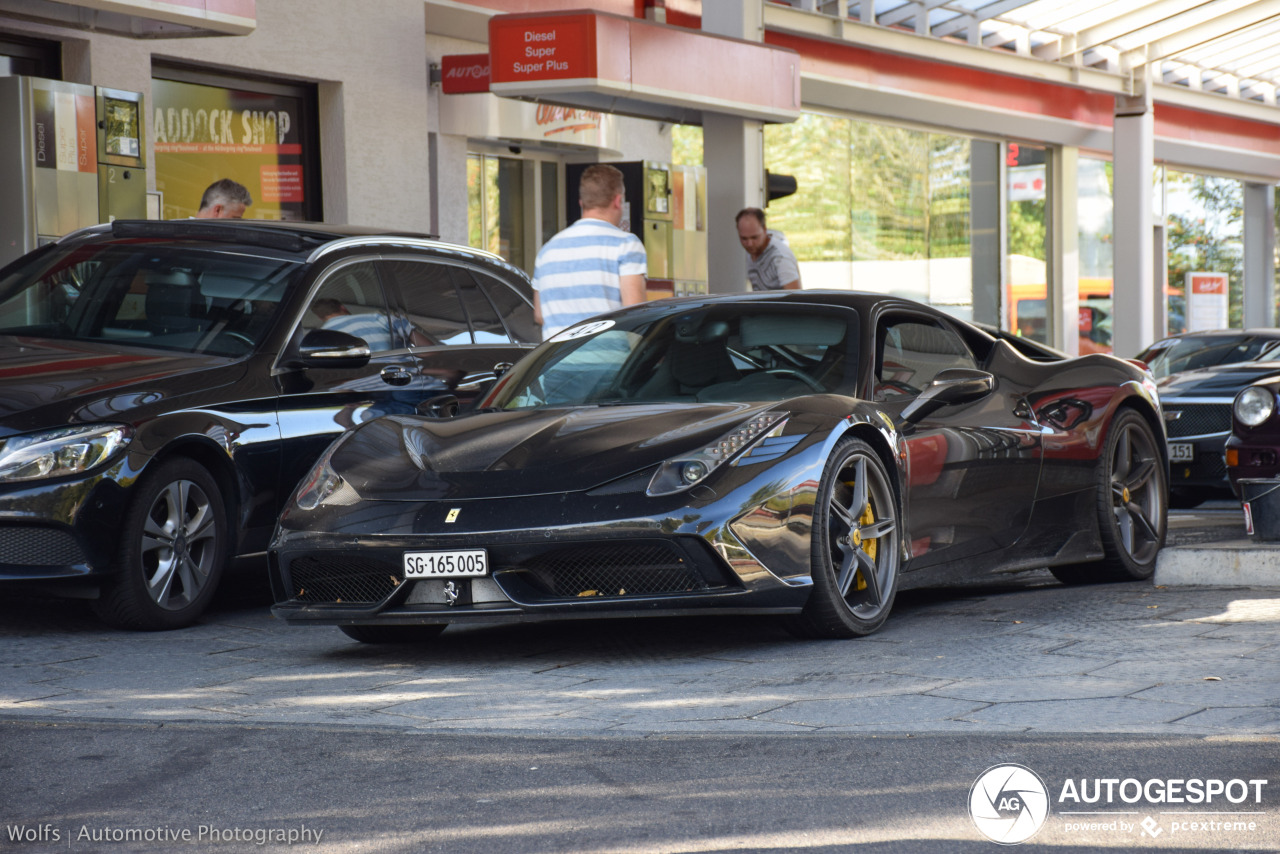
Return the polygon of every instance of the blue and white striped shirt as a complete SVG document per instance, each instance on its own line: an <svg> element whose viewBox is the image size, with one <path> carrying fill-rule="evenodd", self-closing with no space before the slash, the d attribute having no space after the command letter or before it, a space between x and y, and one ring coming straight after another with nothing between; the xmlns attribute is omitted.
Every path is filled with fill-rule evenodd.
<svg viewBox="0 0 1280 854"><path fill-rule="evenodd" d="M533 284L539 295L544 340L579 321L622 307L621 276L644 275L648 269L644 244L634 235L600 219L582 218L557 234L542 247L537 256Z"/></svg>
<svg viewBox="0 0 1280 854"><path fill-rule="evenodd" d="M396 332L403 340L393 342L391 326L386 315L376 312L372 313L346 314L332 316L323 321L322 328L340 331L365 340L372 353L405 347L412 329L409 323L401 317L393 320Z"/></svg>

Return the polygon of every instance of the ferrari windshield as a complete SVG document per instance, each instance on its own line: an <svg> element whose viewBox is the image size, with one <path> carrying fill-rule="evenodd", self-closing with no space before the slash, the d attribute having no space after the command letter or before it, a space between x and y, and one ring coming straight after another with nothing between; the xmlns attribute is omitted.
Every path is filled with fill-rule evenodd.
<svg viewBox="0 0 1280 854"><path fill-rule="evenodd" d="M88 244L36 255L9 268L0 281L0 334L72 341L105 342L114 345L239 357L251 350L278 310L288 284L302 266L296 261L253 254L238 247L216 247L153 243Z"/></svg>
<svg viewBox="0 0 1280 854"><path fill-rule="evenodd" d="M637 404L667 402L720 402L780 400L807 394L834 392L853 394L856 359L856 313L843 308L723 303L660 314L645 312L579 324L554 337L502 379L487 403L490 408L512 409L549 406Z"/></svg>

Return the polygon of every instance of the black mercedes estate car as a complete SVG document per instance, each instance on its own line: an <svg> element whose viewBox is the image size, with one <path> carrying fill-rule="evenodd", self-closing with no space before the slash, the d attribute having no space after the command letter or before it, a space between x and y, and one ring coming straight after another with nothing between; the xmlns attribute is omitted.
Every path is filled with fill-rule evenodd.
<svg viewBox="0 0 1280 854"><path fill-rule="evenodd" d="M527 276L495 255L412 235L315 224L186 219L162 222L121 221L80 231L38 249L0 270L0 582L93 599L102 619L125 628L166 629L189 625L204 610L232 557L264 552L281 506L334 437L351 427L383 414L446 413L468 408L494 378L539 340Z"/></svg>

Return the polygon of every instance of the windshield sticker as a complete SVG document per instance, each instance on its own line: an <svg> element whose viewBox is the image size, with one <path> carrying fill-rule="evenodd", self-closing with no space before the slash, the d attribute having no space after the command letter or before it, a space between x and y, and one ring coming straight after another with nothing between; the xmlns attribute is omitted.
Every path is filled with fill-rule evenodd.
<svg viewBox="0 0 1280 854"><path fill-rule="evenodd" d="M600 320L572 327L559 333L551 338L551 342L563 342L592 336L611 328L616 324L614 320Z"/></svg>

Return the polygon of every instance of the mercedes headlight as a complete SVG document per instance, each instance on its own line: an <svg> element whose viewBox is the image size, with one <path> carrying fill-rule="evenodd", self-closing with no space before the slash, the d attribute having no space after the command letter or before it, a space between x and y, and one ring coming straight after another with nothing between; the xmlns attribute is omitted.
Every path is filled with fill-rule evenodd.
<svg viewBox="0 0 1280 854"><path fill-rule="evenodd" d="M722 465L740 454L767 434L781 431L789 413L776 411L766 413L752 418L699 451L665 461L654 475L647 489L647 495L654 496L672 494L689 488L703 481Z"/></svg>
<svg viewBox="0 0 1280 854"><path fill-rule="evenodd" d="M128 444L132 437L131 427L117 424L95 424L59 428L51 430L13 436L0 440L0 483L23 482L83 473L109 461Z"/></svg>
<svg viewBox="0 0 1280 854"><path fill-rule="evenodd" d="M1237 419L1243 424L1249 427L1257 427L1270 418L1275 410L1275 395L1269 388L1261 386L1250 386L1238 393L1233 404L1233 411Z"/></svg>

